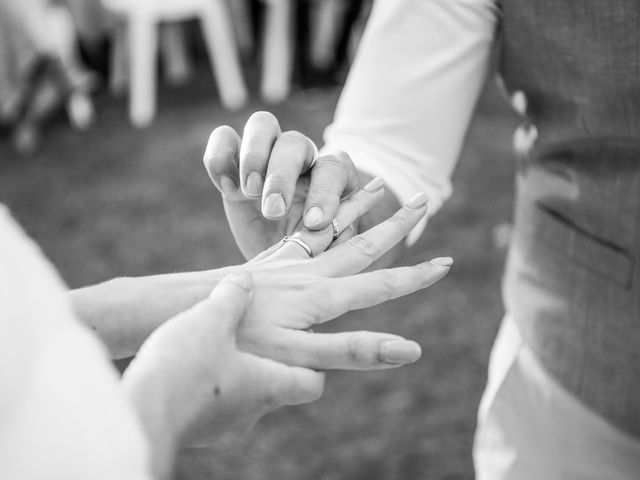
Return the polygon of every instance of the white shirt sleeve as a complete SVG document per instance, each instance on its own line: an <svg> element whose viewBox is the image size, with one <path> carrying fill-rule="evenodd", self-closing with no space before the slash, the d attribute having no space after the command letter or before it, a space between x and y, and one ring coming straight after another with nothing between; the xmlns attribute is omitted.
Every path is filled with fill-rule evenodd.
<svg viewBox="0 0 640 480"><path fill-rule="evenodd" d="M148 446L133 410L122 392L116 373L107 358L106 351L93 334L75 319L62 282L36 245L19 229L4 207L0 206L0 479L131 480L151 480Z"/></svg>
<svg viewBox="0 0 640 480"><path fill-rule="evenodd" d="M436 212L451 193L450 176L460 153L469 121L486 76L498 18L498 9L493 0L377 0L375 4L353 66L339 102L333 123L326 129L324 152L338 150L346 151L360 170L385 179L387 185L403 203L420 191L427 192L430 200L430 215ZM423 226L411 235L413 242L422 230Z"/></svg>

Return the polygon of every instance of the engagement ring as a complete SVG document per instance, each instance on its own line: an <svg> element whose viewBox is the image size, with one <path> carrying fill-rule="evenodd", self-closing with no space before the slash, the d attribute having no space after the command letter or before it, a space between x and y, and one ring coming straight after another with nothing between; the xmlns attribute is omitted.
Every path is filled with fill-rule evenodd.
<svg viewBox="0 0 640 480"><path fill-rule="evenodd" d="M336 219L334 218L331 222L333 230L333 240L337 239L340 233L339 225Z"/></svg>

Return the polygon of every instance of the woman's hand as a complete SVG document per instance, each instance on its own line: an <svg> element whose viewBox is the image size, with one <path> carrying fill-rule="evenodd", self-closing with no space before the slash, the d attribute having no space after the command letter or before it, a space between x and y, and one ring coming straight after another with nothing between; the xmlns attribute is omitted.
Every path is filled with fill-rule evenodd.
<svg viewBox="0 0 640 480"><path fill-rule="evenodd" d="M350 239L351 231L347 228L340 235L344 241L336 245L332 226L316 232L303 230L295 235L308 244L315 255L312 259L298 243L281 241L252 261L243 265L201 272L118 279L74 292L73 298L77 312L86 323L97 331L115 356L133 355L145 339L163 322L206 297L216 283L227 274L246 272L253 274L255 286L255 298L239 331L239 345L250 352L289 364L319 369L374 369L394 367L417 360L421 354L418 345L395 335L373 332L344 332L332 334L317 334L309 331L314 325L331 320L348 311L367 307L425 288L446 275L452 259L440 259L413 266L359 273L405 237L427 211L426 195L417 196L390 218L369 230ZM344 201L336 217L338 226L350 224L384 195L381 187L370 191L363 189Z"/></svg>
<svg viewBox="0 0 640 480"><path fill-rule="evenodd" d="M206 299L160 326L143 344L138 355L126 371L122 380L124 389L139 416L152 448L151 464L157 479L169 477L177 449L187 446L206 446L226 432L247 430L262 416L282 406L305 403L317 399L323 392L324 374L308 369L288 366L241 351L236 346L237 326L245 316L255 289L251 275L241 274L224 278Z"/></svg>
<svg viewBox="0 0 640 480"><path fill-rule="evenodd" d="M318 156L316 145L304 135L296 131L282 132L276 118L268 112L256 112L247 120L242 139L232 128L225 126L215 129L211 135L204 156L204 162L210 177L222 194L227 218L239 249L246 259L251 259L286 235L290 235L303 226L317 231L326 228L337 213L341 200L353 194L358 189L358 173L348 156L344 154Z"/></svg>
<svg viewBox="0 0 640 480"><path fill-rule="evenodd" d="M316 232L305 230L295 235L316 255L311 259L305 248L294 242L280 243L244 266L236 267L236 271L251 271L256 285L255 296L239 332L239 345L248 351L289 364L319 369L375 369L395 367L416 361L421 353L418 345L399 336L368 331L319 334L310 331L315 325L329 321L349 311L369 307L425 288L447 275L452 262L451 258L443 258L411 266L360 273L397 243L402 240L425 214L427 209L427 195L419 194L389 219L367 231L324 251L332 243L334 235L332 227ZM371 206L372 202L380 198L383 192L379 189L373 192L362 190L343 203L337 216L340 224L348 225Z"/></svg>

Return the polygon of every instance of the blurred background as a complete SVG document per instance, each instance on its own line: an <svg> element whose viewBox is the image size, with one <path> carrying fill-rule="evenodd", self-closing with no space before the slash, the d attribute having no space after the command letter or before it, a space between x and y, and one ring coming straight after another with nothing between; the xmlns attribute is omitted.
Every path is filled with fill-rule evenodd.
<svg viewBox="0 0 640 480"><path fill-rule="evenodd" d="M322 132L329 122L371 6L371 1L327 0L102 0L0 0L0 197L73 288L124 275L132 276L215 267L243 261L226 226L220 199L202 167L202 153L211 129L225 123L240 131L249 115L256 110L270 110L280 119L282 128L301 130L321 145ZM391 331L420 342L425 356L416 364L399 370L359 373L335 372L329 375L325 396L313 405L285 409L263 420L248 437L226 440L216 458L210 458L218 479L444 479L472 479L471 449L477 407L485 380L489 351L501 317L500 278L509 232L512 196L511 136L518 120L490 81L478 106L454 180L454 195L405 258L406 264L448 254L456 260L450 275L429 290L336 320L324 330L365 329Z"/></svg>

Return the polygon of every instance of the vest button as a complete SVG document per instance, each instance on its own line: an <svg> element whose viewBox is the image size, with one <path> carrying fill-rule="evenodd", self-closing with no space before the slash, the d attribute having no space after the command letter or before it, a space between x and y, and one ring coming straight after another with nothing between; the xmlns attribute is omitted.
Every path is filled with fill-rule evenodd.
<svg viewBox="0 0 640 480"><path fill-rule="evenodd" d="M520 125L515 131L513 139L513 145L516 152L521 155L527 155L533 147L538 138L538 129L534 124L528 123Z"/></svg>
<svg viewBox="0 0 640 480"><path fill-rule="evenodd" d="M524 92L520 90L516 90L511 96L511 104L515 111L522 116L525 116L527 111L527 105L528 103L527 98Z"/></svg>

